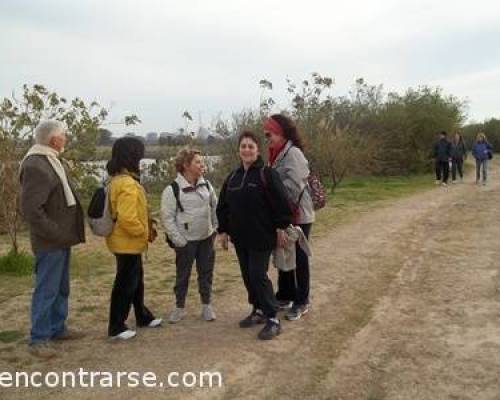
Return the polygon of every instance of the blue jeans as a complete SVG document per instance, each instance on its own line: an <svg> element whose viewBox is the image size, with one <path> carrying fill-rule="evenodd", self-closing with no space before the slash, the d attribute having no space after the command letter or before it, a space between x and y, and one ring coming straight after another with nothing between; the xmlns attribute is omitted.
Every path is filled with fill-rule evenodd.
<svg viewBox="0 0 500 400"><path fill-rule="evenodd" d="M35 253L35 286L32 297L31 320L32 324L31 335L31 344L48 340L63 333L65 329L65 323L68 313L68 299L70 291L69 271L70 255L70 248L47 251L40 251Z"/></svg>
<svg viewBox="0 0 500 400"><path fill-rule="evenodd" d="M482 178L483 182L486 182L487 178L488 163L488 159L482 160L480 160L476 159L476 181L479 182L481 178L481 168L482 170Z"/></svg>

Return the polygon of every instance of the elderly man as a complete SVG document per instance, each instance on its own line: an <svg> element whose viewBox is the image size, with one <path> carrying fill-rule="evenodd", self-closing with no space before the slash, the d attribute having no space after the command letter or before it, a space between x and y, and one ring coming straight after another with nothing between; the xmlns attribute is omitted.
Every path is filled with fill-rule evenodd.
<svg viewBox="0 0 500 400"><path fill-rule="evenodd" d="M70 247L85 241L83 211L76 195L69 184L66 172L59 158L59 154L64 151L66 139L65 125L59 121L49 120L40 123L35 130L35 142L22 161L20 170L21 192L21 212L30 229L32 250L35 256L35 286L32 298L31 320L32 324L30 345L33 352L40 356L49 358L55 355L55 349L51 346L50 341L75 339L82 336L80 332L68 330L65 324L68 313Z"/></svg>

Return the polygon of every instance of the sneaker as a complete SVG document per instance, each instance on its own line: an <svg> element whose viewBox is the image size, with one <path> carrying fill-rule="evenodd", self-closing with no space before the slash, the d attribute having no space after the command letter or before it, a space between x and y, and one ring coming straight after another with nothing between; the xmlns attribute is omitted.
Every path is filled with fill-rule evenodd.
<svg viewBox="0 0 500 400"><path fill-rule="evenodd" d="M281 333L281 325L278 319L272 318L267 320L266 324L262 330L260 331L258 335L258 339L263 340L270 340L277 336Z"/></svg>
<svg viewBox="0 0 500 400"><path fill-rule="evenodd" d="M161 318L156 318L158 319L154 319L145 327L151 328L155 328L160 327L163 321Z"/></svg>
<svg viewBox="0 0 500 400"><path fill-rule="evenodd" d="M285 316L286 320L293 321L298 320L304 315L308 313L309 309L309 305L305 304L307 305L294 305L291 309Z"/></svg>
<svg viewBox="0 0 500 400"><path fill-rule="evenodd" d="M453 185L457 183L457 181L456 180L452 180L452 183Z"/></svg>
<svg viewBox="0 0 500 400"><path fill-rule="evenodd" d="M202 310L201 317L206 321L214 321L216 318L215 312L214 312L212 307L211 304L203 304L202 306Z"/></svg>
<svg viewBox="0 0 500 400"><path fill-rule="evenodd" d="M445 187L447 186L447 183L446 182L442 182L442 184L441 185Z"/></svg>
<svg viewBox="0 0 500 400"><path fill-rule="evenodd" d="M440 180L436 180L435 183L436 185L440 185L441 183L441 181Z"/></svg>
<svg viewBox="0 0 500 400"><path fill-rule="evenodd" d="M186 315L187 314L184 308L180 308L176 307L172 312L169 317L169 323L173 324L181 321Z"/></svg>
<svg viewBox="0 0 500 400"><path fill-rule="evenodd" d="M292 301L286 300L278 300L278 304L279 308L280 311L284 311L287 310L292 307L293 303Z"/></svg>
<svg viewBox="0 0 500 400"><path fill-rule="evenodd" d="M245 318L240 321L239 324L240 328L250 328L258 324L262 324L266 322L266 318L262 312L261 310L253 310L252 313Z"/></svg>
<svg viewBox="0 0 500 400"><path fill-rule="evenodd" d="M136 335L136 331L131 330L127 329L119 334L111 337L112 340L128 340L134 338Z"/></svg>
<svg viewBox="0 0 500 400"><path fill-rule="evenodd" d="M85 335L83 332L71 329L67 329L62 332L62 333L55 335L52 339L56 341L66 341L82 339Z"/></svg>
<svg viewBox="0 0 500 400"><path fill-rule="evenodd" d="M42 341L44 342L33 343L29 345L29 352L35 357L47 360L50 359L55 358L57 355L56 349L54 348L52 344L47 341Z"/></svg>

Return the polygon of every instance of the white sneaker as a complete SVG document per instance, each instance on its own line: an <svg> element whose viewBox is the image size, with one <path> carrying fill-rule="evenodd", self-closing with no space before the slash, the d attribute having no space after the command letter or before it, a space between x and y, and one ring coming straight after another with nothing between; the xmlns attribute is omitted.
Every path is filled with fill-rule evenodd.
<svg viewBox="0 0 500 400"><path fill-rule="evenodd" d="M436 185L440 185L441 183L441 181L440 180L436 180L435 183Z"/></svg>
<svg viewBox="0 0 500 400"><path fill-rule="evenodd" d="M130 330L125 330L119 334L111 337L112 340L127 340L131 339L136 336L136 331Z"/></svg>
<svg viewBox="0 0 500 400"><path fill-rule="evenodd" d="M215 312L213 310L212 306L209 304L203 304L202 306L202 310L201 317L206 321L214 321L216 318Z"/></svg>
<svg viewBox="0 0 500 400"><path fill-rule="evenodd" d="M187 314L184 308L178 308L176 307L169 317L169 323L171 323L173 324L178 322L182 320L186 315Z"/></svg>
<svg viewBox="0 0 500 400"><path fill-rule="evenodd" d="M147 327L152 328L160 327L162 323L163 320L160 318L159 318L152 320L147 326Z"/></svg>

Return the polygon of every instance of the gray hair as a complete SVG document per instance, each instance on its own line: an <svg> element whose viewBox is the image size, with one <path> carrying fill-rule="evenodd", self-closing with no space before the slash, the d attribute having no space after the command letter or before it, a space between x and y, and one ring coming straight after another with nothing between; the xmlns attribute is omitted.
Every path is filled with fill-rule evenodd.
<svg viewBox="0 0 500 400"><path fill-rule="evenodd" d="M56 120L46 120L40 122L35 129L34 133L35 143L43 145L48 145L51 136L55 134L63 134L66 130L66 126L63 122Z"/></svg>

